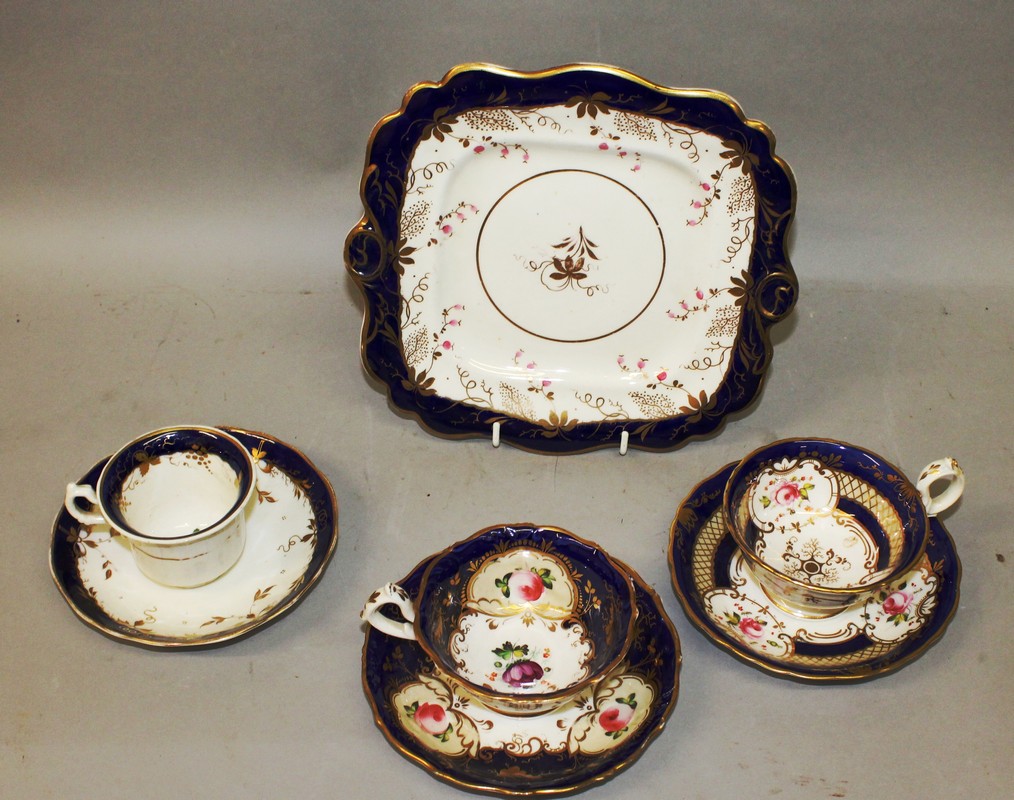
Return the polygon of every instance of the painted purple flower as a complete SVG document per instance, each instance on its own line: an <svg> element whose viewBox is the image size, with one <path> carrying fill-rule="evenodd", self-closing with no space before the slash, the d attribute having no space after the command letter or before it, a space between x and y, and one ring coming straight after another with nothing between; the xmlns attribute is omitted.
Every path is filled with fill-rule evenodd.
<svg viewBox="0 0 1014 800"><path fill-rule="evenodd" d="M512 687L527 687L539 681L543 676L544 672L542 667L534 661L525 660L515 662L506 668L503 673L503 680Z"/></svg>

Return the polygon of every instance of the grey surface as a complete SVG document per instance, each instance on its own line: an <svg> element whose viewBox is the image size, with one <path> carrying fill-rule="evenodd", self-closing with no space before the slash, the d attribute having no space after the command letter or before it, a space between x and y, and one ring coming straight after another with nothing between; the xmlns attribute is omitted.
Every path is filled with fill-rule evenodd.
<svg viewBox="0 0 1014 800"><path fill-rule="evenodd" d="M373 723L360 683L360 606L370 591L443 546L491 523L530 520L559 525L599 542L656 586L683 639L682 693L671 723L635 766L592 794L622 798L1000 797L1012 787L1010 708L1014 702L1011 507L1014 353L1011 172L1011 6L1003 3L509 3L6 3L0 8L0 462L4 564L0 593L0 783L10 798L365 797L438 798L463 794L432 779L391 749ZM798 310L775 331L776 355L762 399L713 437L665 454L603 452L560 458L437 439L392 413L361 371L357 349L362 306L341 265L342 238L359 217L358 181L369 131L415 81L439 79L455 63L479 60L530 70L578 60L616 63L661 84L719 88L772 127L800 188L790 252L802 286ZM806 686L775 679L727 657L688 624L669 585L666 534L676 505L697 481L761 443L793 434L830 436L865 445L914 473L935 456L954 454L969 474L966 496L945 518L965 567L960 609L945 637L921 659L892 676L859 686ZM270 433L301 448L330 477L341 504L341 536L334 562L320 585L291 616L240 643L205 653L153 653L104 639L74 618L47 574L47 546L65 485L134 434L177 421L233 424Z"/></svg>

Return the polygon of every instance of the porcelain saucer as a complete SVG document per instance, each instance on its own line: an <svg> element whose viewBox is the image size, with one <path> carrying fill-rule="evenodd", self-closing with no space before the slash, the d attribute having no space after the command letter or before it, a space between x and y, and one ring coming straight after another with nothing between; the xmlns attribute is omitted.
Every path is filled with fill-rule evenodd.
<svg viewBox="0 0 1014 800"><path fill-rule="evenodd" d="M212 583L197 588L177 589L154 583L139 572L127 543L104 526L80 524L62 508L54 524L50 558L51 573L62 595L79 618L92 627L120 641L161 648L188 648L223 643L245 636L292 609L319 581L336 548L338 532L338 506L329 482L300 451L267 435L224 427L250 449L258 468L258 499L248 521L247 543L240 559L230 571ZM94 484L106 460L95 465L78 483Z"/></svg>
<svg viewBox="0 0 1014 800"><path fill-rule="evenodd" d="M817 682L868 679L890 673L917 658L941 636L957 608L961 566L949 534L939 521L932 517L929 542L924 559L885 589L867 592L851 607L823 618L800 617L781 608L753 578L726 527L722 509L722 498L727 479L735 465L731 463L698 485L680 505L671 528L669 559L674 589L689 619L712 641L748 663L776 675Z"/></svg>
<svg viewBox="0 0 1014 800"><path fill-rule="evenodd" d="M605 780L632 764L663 728L676 703L681 656L679 639L656 594L626 565L621 565L634 579L638 614L634 639L625 661L593 691L582 692L576 699L545 714L525 717L509 716L489 710L460 687L443 680L419 645L367 628L363 654L363 684L378 726L396 750L435 776L460 788L500 795L554 795L572 792ZM414 598L429 559L421 563L400 585Z"/></svg>

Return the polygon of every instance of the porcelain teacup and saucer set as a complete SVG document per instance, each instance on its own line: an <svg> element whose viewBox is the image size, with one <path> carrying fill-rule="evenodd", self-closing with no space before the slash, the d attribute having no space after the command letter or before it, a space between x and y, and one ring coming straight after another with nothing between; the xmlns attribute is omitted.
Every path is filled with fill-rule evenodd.
<svg viewBox="0 0 1014 800"><path fill-rule="evenodd" d="M337 543L337 504L329 482L302 453L268 435L233 428L187 425L154 430L128 443L68 487L65 504L55 521L50 556L51 572L64 598L84 622L115 639L156 648L189 648L222 643L247 635L290 610L319 581Z"/></svg>
<svg viewBox="0 0 1014 800"><path fill-rule="evenodd" d="M549 794L573 791L601 781L629 765L661 731L677 699L680 658L679 639L656 594L629 567L609 557L601 548L560 528L527 524L499 525L485 529L420 563L400 583L383 585L369 599L361 615L371 625L364 648L364 683L377 723L393 746L443 779L461 787L510 794Z"/></svg>
<svg viewBox="0 0 1014 800"><path fill-rule="evenodd" d="M786 439L760 448L738 463L727 465L694 488L678 509L671 528L670 565L674 588L690 620L720 647L770 673L816 682L858 680L885 674L909 663L940 636L957 608L960 567L950 536L935 516L958 500L964 488L964 475L954 458L944 458L925 467L915 485L881 456L855 446L826 439Z"/></svg>

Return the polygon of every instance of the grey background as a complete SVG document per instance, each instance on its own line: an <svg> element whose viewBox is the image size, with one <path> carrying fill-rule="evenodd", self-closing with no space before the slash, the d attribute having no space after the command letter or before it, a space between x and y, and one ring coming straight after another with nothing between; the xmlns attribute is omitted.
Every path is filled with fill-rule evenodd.
<svg viewBox="0 0 1014 800"><path fill-rule="evenodd" d="M682 694L670 724L634 767L592 793L615 797L750 798L1002 796L1012 790L1012 568L1010 521L1014 275L1011 268L1012 6L1006 3L406 3L51 3L6 1L0 5L0 453L3 578L0 582L0 780L6 797L446 797L464 794L432 779L391 749L373 723L360 683L360 605L376 585L402 576L423 557L489 523L528 520L559 525L599 542L656 586L683 639ZM800 190L790 252L802 288L798 310L775 330L776 354L762 398L717 435L666 454L599 452L560 459L435 438L392 413L359 365L360 301L340 262L344 234L359 218L358 182L369 132L411 85L469 60L534 70L578 60L615 63L662 84L723 90L774 130ZM688 624L669 585L667 530L677 504L697 481L760 444L788 435L823 435L863 444L913 473L940 454L957 456L969 475L965 498L945 518L965 567L960 609L941 643L897 674L860 686L806 686L775 679L727 657ZM331 480L341 503L339 548L325 579L292 615L242 642L204 653L154 653L109 641L78 622L47 574L47 546L64 487L124 441L151 428L182 421L232 424L268 432L301 448Z"/></svg>

